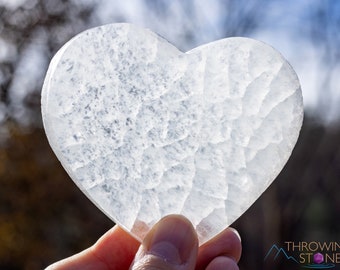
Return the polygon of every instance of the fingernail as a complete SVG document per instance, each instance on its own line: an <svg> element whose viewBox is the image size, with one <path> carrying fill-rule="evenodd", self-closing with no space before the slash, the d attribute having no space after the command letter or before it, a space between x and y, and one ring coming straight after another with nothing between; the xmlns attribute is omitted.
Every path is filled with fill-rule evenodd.
<svg viewBox="0 0 340 270"><path fill-rule="evenodd" d="M242 242L241 237L237 230L231 227L228 228L232 231L233 231L233 233L237 236L240 241L241 243L241 240Z"/></svg>
<svg viewBox="0 0 340 270"><path fill-rule="evenodd" d="M170 263L179 265L184 263L188 261L195 250L197 250L198 242L196 233L191 223L185 218L181 216L176 215L172 215L164 218L157 223L152 230L146 237L143 244L146 249L148 254L151 254L157 256Z"/></svg>

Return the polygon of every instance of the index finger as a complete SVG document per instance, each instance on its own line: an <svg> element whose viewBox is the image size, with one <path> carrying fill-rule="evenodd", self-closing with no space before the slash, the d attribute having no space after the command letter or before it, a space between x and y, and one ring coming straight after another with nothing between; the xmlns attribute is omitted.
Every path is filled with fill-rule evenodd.
<svg viewBox="0 0 340 270"><path fill-rule="evenodd" d="M235 261L235 263L239 261L241 254L242 249L240 237L236 230L231 228L227 228L215 237L204 244L199 248L198 258L197 261L196 270L206 269L207 266L216 258L221 256L230 258Z"/></svg>
<svg viewBox="0 0 340 270"><path fill-rule="evenodd" d="M65 259L50 266L46 270L85 270L95 269L100 270L121 270L128 269L136 253L140 243L121 228L119 226L115 226L101 237L93 246L71 257Z"/></svg>

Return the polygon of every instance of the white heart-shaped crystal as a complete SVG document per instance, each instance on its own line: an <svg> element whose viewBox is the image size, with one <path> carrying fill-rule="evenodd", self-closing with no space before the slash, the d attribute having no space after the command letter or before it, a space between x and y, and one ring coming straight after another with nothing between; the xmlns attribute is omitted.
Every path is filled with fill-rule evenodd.
<svg viewBox="0 0 340 270"><path fill-rule="evenodd" d="M42 95L42 113L45 128L50 144L64 167L79 188L107 215L140 240L162 216L174 213L185 215L195 226L201 244L220 232L238 218L261 194L280 172L289 157L298 137L303 117L302 96L297 76L291 67L279 53L269 46L255 40L244 38L227 38L198 47L186 53L181 52L162 38L148 30L127 24L112 24L88 30L75 37L64 46L52 60L44 83Z"/></svg>

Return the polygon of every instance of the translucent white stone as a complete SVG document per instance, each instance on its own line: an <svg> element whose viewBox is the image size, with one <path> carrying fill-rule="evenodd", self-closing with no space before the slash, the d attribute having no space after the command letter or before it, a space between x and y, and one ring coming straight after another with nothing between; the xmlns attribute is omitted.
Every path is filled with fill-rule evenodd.
<svg viewBox="0 0 340 270"><path fill-rule="evenodd" d="M276 177L288 159L297 140L303 117L302 96L298 79L292 68L280 54L268 45L248 38L227 38L198 47L186 53L181 52L165 40L150 31L128 24L112 24L88 30L73 38L56 54L51 63L44 83L42 95L42 115L47 136L52 147L64 167L79 188L107 215L141 241L151 227L163 216L174 213L186 215L195 227L202 244L226 228L248 209Z"/></svg>

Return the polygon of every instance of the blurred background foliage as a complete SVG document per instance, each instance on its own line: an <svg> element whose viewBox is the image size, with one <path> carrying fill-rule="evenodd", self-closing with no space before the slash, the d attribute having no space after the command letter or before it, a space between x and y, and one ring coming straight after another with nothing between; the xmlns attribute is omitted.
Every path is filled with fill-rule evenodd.
<svg viewBox="0 0 340 270"><path fill-rule="evenodd" d="M66 174L49 147L42 125L40 106L40 94L43 81L50 59L63 44L76 34L88 28L106 23L129 22L150 28L184 51L204 43L229 36L247 36L260 39L279 49L293 65L301 80L306 110L305 120L298 143L289 161L275 182L247 212L232 225L240 231L243 241L243 256L240 263L241 269L291 269L295 267L284 260L264 261L265 254L273 244L282 245L286 241L338 241L340 237L340 180L340 105L340 79L338 75L340 71L340 1L322 0L301 1L257 0L214 0L210 1L150 0L112 1L108 0L0 0L0 234L0 269L41 269L55 261L75 253L93 244L100 235L113 226L113 222L101 213L76 187Z"/></svg>

